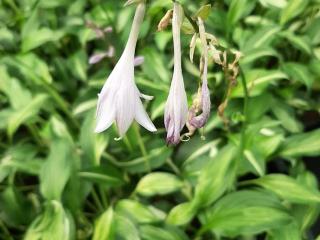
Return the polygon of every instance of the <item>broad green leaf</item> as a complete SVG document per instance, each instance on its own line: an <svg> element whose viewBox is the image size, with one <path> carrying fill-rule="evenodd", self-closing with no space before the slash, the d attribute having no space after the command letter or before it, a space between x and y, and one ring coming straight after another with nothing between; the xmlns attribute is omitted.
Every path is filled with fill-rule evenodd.
<svg viewBox="0 0 320 240"><path fill-rule="evenodd" d="M68 211L64 209L61 203L57 201L50 201L45 205L45 209L43 213L32 222L28 229L24 238L26 240L40 240L44 239L61 240L71 240L75 239L75 226L74 221L71 215Z"/></svg>
<svg viewBox="0 0 320 240"><path fill-rule="evenodd" d="M288 138L284 143L281 150L280 154L285 157L292 157L313 156L319 156L320 152L320 130L315 130L313 131L294 135Z"/></svg>
<svg viewBox="0 0 320 240"><path fill-rule="evenodd" d="M296 133L302 131L303 128L301 123L296 120L296 117L294 111L291 107L286 104L284 104L282 100L276 98L272 98L271 103L272 101L272 107L271 109L273 113L276 117L281 123L283 127L292 133Z"/></svg>
<svg viewBox="0 0 320 240"><path fill-rule="evenodd" d="M87 80L87 70L88 66L87 53L83 50L79 50L79 51L75 53L68 58L68 67L71 72L72 72L73 76L80 80L85 81Z"/></svg>
<svg viewBox="0 0 320 240"><path fill-rule="evenodd" d="M161 221L165 217L161 213L156 211L152 211L152 208L149 208L145 205L136 201L132 200L122 200L117 203L116 208L116 213L127 218L131 219L132 221L144 224L145 223L152 223Z"/></svg>
<svg viewBox="0 0 320 240"><path fill-rule="evenodd" d="M310 90L314 81L314 77L309 70L308 67L303 64L294 62L288 62L282 65L284 72L288 74L292 80L294 80L300 82L305 85Z"/></svg>
<svg viewBox="0 0 320 240"><path fill-rule="evenodd" d="M114 239L115 229L115 223L114 218L115 218L113 209L111 207L101 215L96 221L94 227L94 231L92 240L112 240Z"/></svg>
<svg viewBox="0 0 320 240"><path fill-rule="evenodd" d="M240 49L243 53L244 52L252 51L252 49L269 47L273 41L276 37L278 32L282 29L278 26L272 25L268 25L266 26L258 29L254 34L250 34L248 39L245 41L244 46Z"/></svg>
<svg viewBox="0 0 320 240"><path fill-rule="evenodd" d="M280 229L274 230L268 233L268 240L301 240L302 238L299 227L296 223L294 223Z"/></svg>
<svg viewBox="0 0 320 240"><path fill-rule="evenodd" d="M147 175L141 179L136 188L136 192L143 196L150 197L156 195L165 195L180 190L183 186L183 182L178 178L175 175L167 173L161 172L155 172Z"/></svg>
<svg viewBox="0 0 320 240"><path fill-rule="evenodd" d="M196 12L195 16L196 18L199 17L203 19L204 21L208 18L210 13L212 9L210 4L206 4L208 5L201 6L199 10Z"/></svg>
<svg viewBox="0 0 320 240"><path fill-rule="evenodd" d="M283 8L287 5L287 0L259 0L259 1L263 6L268 7L274 7L282 9Z"/></svg>
<svg viewBox="0 0 320 240"><path fill-rule="evenodd" d="M188 238L183 232L176 228L168 227L170 226L160 227L162 228L149 225L144 225L140 227L140 232L143 240L187 240Z"/></svg>
<svg viewBox="0 0 320 240"><path fill-rule="evenodd" d="M249 91L250 96L255 96L259 95L264 92L267 87L273 84L276 84L279 80L286 79L289 77L283 72L279 70L271 70L257 69L253 69L245 73L245 75L247 83L247 87ZM238 84L232 91L231 96L234 97L243 97L244 95L242 84Z"/></svg>
<svg viewBox="0 0 320 240"><path fill-rule="evenodd" d="M10 186L2 190L0 195L1 213L1 219L5 222L11 226L26 225L30 223L34 217L35 213L34 214L35 209L32 205L32 208L30 199L27 199L25 195L15 186Z"/></svg>
<svg viewBox="0 0 320 240"><path fill-rule="evenodd" d="M310 40L305 36L300 36L296 35L292 32L288 31L285 31L281 33L280 32L279 36L283 37L289 41L293 46L307 54L312 54L312 45Z"/></svg>
<svg viewBox="0 0 320 240"><path fill-rule="evenodd" d="M231 193L222 198L212 207L207 210L201 218L204 224L200 232L204 232L210 230L219 235L230 237L234 237L240 235L257 234L272 229L280 229L290 223L293 219L284 208L279 201L279 200L272 195L266 192L250 191L240 191L238 192Z"/></svg>
<svg viewBox="0 0 320 240"><path fill-rule="evenodd" d="M37 115L41 108L43 108L48 98L48 96L44 94L39 94L33 99L24 106L24 108L21 108L13 113L10 117L9 119L7 131L9 136L13 136L13 135L19 127L21 125L25 123L33 117Z"/></svg>
<svg viewBox="0 0 320 240"><path fill-rule="evenodd" d="M232 0L231 2L227 16L227 25L229 28L231 27L243 17L247 11L249 1L245 0Z"/></svg>
<svg viewBox="0 0 320 240"><path fill-rule="evenodd" d="M16 36L14 32L9 30L7 27L3 26L1 27L0 28L0 51L8 51L12 50L16 48L17 40Z"/></svg>
<svg viewBox="0 0 320 240"><path fill-rule="evenodd" d="M314 203L314 204L303 205L299 204L293 206L293 214L295 217L300 227L301 231L308 231L308 229L314 225L317 220L320 213L320 207L318 203ZM317 178L313 173L306 171L305 171L298 175L297 180L298 182L307 186L311 189L318 190L318 182Z"/></svg>
<svg viewBox="0 0 320 240"><path fill-rule="evenodd" d="M301 184L294 179L286 175L280 174L270 174L261 178L247 181L247 183L258 185L269 190L273 192L283 199L293 203L298 203L305 204L316 203L320 202L320 194L318 191L311 189L305 185Z"/></svg>
<svg viewBox="0 0 320 240"><path fill-rule="evenodd" d="M140 240L140 238L138 230L134 224L128 219L124 217L116 215L115 218L115 233L117 237L117 239L119 238L123 240Z"/></svg>
<svg viewBox="0 0 320 240"><path fill-rule="evenodd" d="M211 205L215 201L230 187L234 180L235 174L235 163L234 159L236 155L237 148L231 145L228 145L221 150L215 157L208 162L201 172L195 190L195 195L193 200L195 204L199 207L205 207Z"/></svg>
<svg viewBox="0 0 320 240"><path fill-rule="evenodd" d="M24 87L18 79L12 77L8 74L7 70L8 69L1 65L0 70L0 76L1 74L0 83L0 91L1 91L6 94L7 97L10 102L10 104L15 110L19 110L21 108L25 107L26 103L30 102L32 100L32 96L31 92Z"/></svg>
<svg viewBox="0 0 320 240"><path fill-rule="evenodd" d="M59 139L54 141L51 146L49 155L41 170L40 175L40 190L42 194L46 199L51 200L60 200L63 191L68 180L70 176L72 167L74 160L74 156L73 147L68 140L63 139Z"/></svg>
<svg viewBox="0 0 320 240"><path fill-rule="evenodd" d="M253 153L249 150L245 150L244 153L244 155L247 160L253 167L255 169L259 176L263 176L265 173L265 166L257 159L256 158Z"/></svg>
<svg viewBox="0 0 320 240"><path fill-rule="evenodd" d="M309 0L289 0L287 6L282 10L280 18L280 24L283 25L287 23L287 22L291 20L295 17L302 13L308 4L309 2Z"/></svg>
<svg viewBox="0 0 320 240"><path fill-rule="evenodd" d="M37 55L33 53L29 53L27 54L17 55L16 57L8 58L4 58L4 62L10 66L14 67L16 69L17 73L20 73L23 78L29 83L31 84L35 84L39 85L48 84L52 83L52 77L50 73L49 68L45 61L37 56Z"/></svg>
<svg viewBox="0 0 320 240"><path fill-rule="evenodd" d="M262 58L267 57L279 57L279 55L273 48L267 47L263 47L259 48L254 48L250 50L243 53L244 55L242 59L241 60L241 64L248 64L256 62L254 61L258 61Z"/></svg>
<svg viewBox="0 0 320 240"><path fill-rule="evenodd" d="M22 41L22 52L25 53L43 45L48 42L53 41L57 41L61 38L62 38L65 33L62 31L54 31L50 29L46 28L41 28L24 37Z"/></svg>
<svg viewBox="0 0 320 240"><path fill-rule="evenodd" d="M108 138L106 135L102 134L95 134L94 132L95 122L94 113L93 111L89 111L83 123L81 128L80 139L80 144L82 148L84 157L83 158L83 162L84 166L86 166L99 165L102 154L108 144Z"/></svg>
<svg viewBox="0 0 320 240"><path fill-rule="evenodd" d="M141 54L144 56L145 60L144 64L142 66L143 71L149 78L150 79L156 82L156 84L159 84L158 81L166 82L170 81L171 75L170 77L169 70L167 64L166 64L163 56L157 52L153 48L147 47L148 48L144 48Z"/></svg>
<svg viewBox="0 0 320 240"><path fill-rule="evenodd" d="M171 210L166 220L167 223L173 225L185 225L190 222L197 212L197 206L195 206L193 202L187 202L179 205L177 205L172 209Z"/></svg>

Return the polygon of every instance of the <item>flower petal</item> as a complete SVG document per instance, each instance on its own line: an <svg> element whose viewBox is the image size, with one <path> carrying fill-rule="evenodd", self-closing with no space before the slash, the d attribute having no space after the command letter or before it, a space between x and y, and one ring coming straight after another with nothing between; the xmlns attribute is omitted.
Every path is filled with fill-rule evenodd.
<svg viewBox="0 0 320 240"><path fill-rule="evenodd" d="M104 95L99 97L97 111L97 122L95 130L96 133L99 133L104 131L110 127L114 121L115 117L115 111L113 103L113 96L109 95Z"/></svg>
<svg viewBox="0 0 320 240"><path fill-rule="evenodd" d="M157 131L156 127L154 125L147 114L140 99L138 98L136 102L135 120L142 126L146 129L151 132L153 132Z"/></svg>

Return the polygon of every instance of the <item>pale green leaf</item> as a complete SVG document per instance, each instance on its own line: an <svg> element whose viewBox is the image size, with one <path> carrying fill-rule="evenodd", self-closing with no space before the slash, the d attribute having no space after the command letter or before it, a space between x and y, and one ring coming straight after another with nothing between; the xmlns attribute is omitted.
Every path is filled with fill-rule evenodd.
<svg viewBox="0 0 320 240"><path fill-rule="evenodd" d="M167 173L161 172L155 172L147 175L141 179L136 188L136 192L140 194L141 195L149 197L151 196L158 195L165 195L180 190L183 186L183 182L178 178L175 175Z"/></svg>

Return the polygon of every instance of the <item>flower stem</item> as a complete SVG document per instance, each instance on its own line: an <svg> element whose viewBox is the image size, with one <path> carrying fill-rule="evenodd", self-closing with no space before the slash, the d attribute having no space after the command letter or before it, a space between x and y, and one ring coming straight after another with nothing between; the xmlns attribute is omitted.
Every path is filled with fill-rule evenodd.
<svg viewBox="0 0 320 240"><path fill-rule="evenodd" d="M139 147L141 152L144 157L148 155L143 141L142 138L141 134L140 133L139 128L137 124L134 124L134 128L135 132L138 142Z"/></svg>
<svg viewBox="0 0 320 240"><path fill-rule="evenodd" d="M166 162L167 162L167 163L175 173L175 174L180 175L181 175L181 171L180 170L173 162L171 158L168 158Z"/></svg>
<svg viewBox="0 0 320 240"><path fill-rule="evenodd" d="M249 92L247 87L247 83L244 72L243 71L240 65L239 64L239 68L241 77L241 81L244 93L244 100L243 111L244 119L241 131L240 148L240 152L242 157L244 157L245 145L245 135L247 126L248 114L248 108Z"/></svg>

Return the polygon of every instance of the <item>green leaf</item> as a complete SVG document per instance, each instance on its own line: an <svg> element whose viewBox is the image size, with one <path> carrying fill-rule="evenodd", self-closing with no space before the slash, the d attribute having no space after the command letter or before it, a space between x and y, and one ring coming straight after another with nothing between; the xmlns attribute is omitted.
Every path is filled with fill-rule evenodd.
<svg viewBox="0 0 320 240"><path fill-rule="evenodd" d="M259 1L263 6L267 7L271 7L282 8L280 9L284 8L287 4L287 0L259 0Z"/></svg>
<svg viewBox="0 0 320 240"><path fill-rule="evenodd" d="M95 223L93 237L92 239L95 240L113 240L114 238L115 231L114 212L112 208L111 207L106 211L99 217Z"/></svg>
<svg viewBox="0 0 320 240"><path fill-rule="evenodd" d="M141 54L144 56L145 60L143 65L142 66L143 72L151 79L159 85L158 81L167 82L169 81L171 77L169 73L169 70L166 64L164 57L160 54L150 47L145 47L147 48L144 48Z"/></svg>
<svg viewBox="0 0 320 240"><path fill-rule="evenodd" d="M138 184L136 188L136 192L143 196L150 197L156 195L165 195L180 190L183 186L183 182L178 178L175 175L167 173L159 172L154 172L156 173L151 173L142 178Z"/></svg>
<svg viewBox="0 0 320 240"><path fill-rule="evenodd" d="M284 79L287 79L288 77L284 72L277 70L276 70L253 69L245 73L245 75L247 82L247 87L251 96L255 96L259 95L265 91L265 90L269 85L277 83L277 81ZM243 97L244 95L242 84L238 84L232 91L231 96L234 97Z"/></svg>
<svg viewBox="0 0 320 240"><path fill-rule="evenodd" d="M42 194L46 199L51 200L60 200L62 193L69 178L71 173L72 166L74 159L73 147L68 140L63 139L59 139L54 141L51 146L49 155L41 170L40 175L40 190Z"/></svg>
<svg viewBox="0 0 320 240"><path fill-rule="evenodd" d="M244 52L252 51L252 49L269 47L270 45L276 37L277 33L281 31L281 27L274 25L268 25L262 28L260 27L257 31L252 34L250 34L248 39L244 42L244 46L242 46L241 51Z"/></svg>
<svg viewBox="0 0 320 240"><path fill-rule="evenodd" d="M7 187L1 192L0 196L1 212L1 219L9 225L12 226L25 225L30 223L34 217L35 212L35 208L31 204L30 199L27 199L25 195L14 186L9 186L11 187Z"/></svg>
<svg viewBox="0 0 320 240"><path fill-rule="evenodd" d="M231 2L227 16L227 26L231 27L241 19L246 13L248 8L248 3L250 3L246 0L232 0Z"/></svg>
<svg viewBox="0 0 320 240"><path fill-rule="evenodd" d="M271 231L268 235L268 240L301 240L302 238L302 237L300 233L299 228L296 223L294 223L279 229Z"/></svg>
<svg viewBox="0 0 320 240"><path fill-rule="evenodd" d="M283 37L289 41L293 46L305 53L309 55L313 54L312 53L312 45L310 40L305 36L300 36L296 35L292 32L288 31L285 31L281 33L280 32L279 36Z"/></svg>
<svg viewBox="0 0 320 240"><path fill-rule="evenodd" d="M140 227L140 231L141 233L142 239L147 240L187 240L188 238L185 234L178 229L166 226L164 227L157 227L149 225L145 225Z"/></svg>
<svg viewBox="0 0 320 240"><path fill-rule="evenodd" d="M208 5L201 6L199 10L196 12L195 17L196 18L200 17L201 18L205 21L209 16L210 13L212 9L211 4L206 4Z"/></svg>
<svg viewBox="0 0 320 240"><path fill-rule="evenodd" d="M280 154L284 157L292 157L313 156L319 156L320 152L320 130L315 130L310 132L298 134L292 136L287 139L286 140L283 145Z"/></svg>
<svg viewBox="0 0 320 240"><path fill-rule="evenodd" d="M283 25L285 24L292 19L302 13L307 6L308 6L309 0L289 0L289 1L286 7L282 10L280 18L280 24Z"/></svg>
<svg viewBox="0 0 320 240"><path fill-rule="evenodd" d="M181 225L185 225L190 222L197 212L197 208L194 204L193 202L185 202L187 203L183 203L176 206L172 209L171 210L166 220L167 223L173 225L177 225L177 226Z"/></svg>
<svg viewBox="0 0 320 240"><path fill-rule="evenodd" d="M296 120L295 112L294 111L289 105L285 104L284 104L282 100L274 97L271 101L272 103L272 107L271 109L273 113L280 122L283 127L292 133L294 133L301 132L303 128L302 124Z"/></svg>
<svg viewBox="0 0 320 240"><path fill-rule="evenodd" d="M30 102L32 100L32 96L31 92L24 87L18 79L13 78L8 74L7 70L8 69L1 65L0 70L0 76L1 74L0 83L0 91L4 92L8 98L9 102L10 100L10 105L16 110L18 110L24 107L25 107L26 103Z"/></svg>
<svg viewBox="0 0 320 240"><path fill-rule="evenodd" d="M99 165L101 157L108 144L108 136L107 136L103 134L95 134L94 132L95 122L94 111L90 111L86 113L87 115L83 123L80 132L81 130L80 137L80 144L82 148L83 152L83 162L84 166L86 166Z"/></svg>
<svg viewBox="0 0 320 240"><path fill-rule="evenodd" d="M228 145L221 150L213 159L211 159L201 172L195 190L195 195L193 200L195 204L199 207L205 207L211 205L215 201L230 187L234 180L235 174L235 163L234 158L237 151L237 148L231 145Z"/></svg>
<svg viewBox="0 0 320 240"><path fill-rule="evenodd" d="M294 179L286 175L278 174L270 174L261 178L247 181L247 183L258 185L269 190L273 192L279 196L283 199L293 203L309 204L311 203L320 202L320 193L306 186L301 184Z"/></svg>
<svg viewBox="0 0 320 240"><path fill-rule="evenodd" d="M243 53L244 55L244 57L240 60L241 64L248 64L253 63L258 60L265 57L279 57L279 55L273 48L267 47L261 47L257 48L254 48L247 51Z"/></svg>
<svg viewBox="0 0 320 240"><path fill-rule="evenodd" d="M257 234L272 229L281 228L292 222L292 218L282 206L278 199L271 194L265 192L251 191L239 191L227 195L218 201L214 206L207 210L201 218L204 223L201 232L211 230L220 235L233 238L239 235L244 235Z"/></svg>
<svg viewBox="0 0 320 240"><path fill-rule="evenodd" d="M32 222L27 231L26 235L24 239L27 240L52 239L53 240L71 240L75 239L75 227L73 219L71 215L68 211L64 209L61 203L56 201L51 201L46 204L44 212Z"/></svg>
<svg viewBox="0 0 320 240"><path fill-rule="evenodd" d="M116 210L117 214L118 214L127 218L128 218L134 222L137 222L142 224L147 223L151 223L158 222L164 219L164 217L162 213L158 211L155 211L155 209L149 208L145 205L133 200L129 200L125 199L118 202L116 206Z"/></svg>
<svg viewBox="0 0 320 240"><path fill-rule="evenodd" d="M36 48L41 46L48 42L55 41L57 41L63 37L65 33L62 31L54 31L50 29L46 28L41 28L24 37L22 40L22 52L25 53Z"/></svg>
<svg viewBox="0 0 320 240"><path fill-rule="evenodd" d="M128 219L124 217L116 215L115 218L115 231L117 239L119 238L123 240L140 240L139 233L135 225Z"/></svg>
<svg viewBox="0 0 320 240"><path fill-rule="evenodd" d="M33 117L37 115L41 108L43 108L47 100L48 96L44 94L39 94L24 106L24 108L20 109L12 114L9 119L7 132L10 137L14 134L19 127L21 125L25 123Z"/></svg>
<svg viewBox="0 0 320 240"><path fill-rule="evenodd" d="M292 79L296 81L300 82L305 85L308 89L311 89L312 86L314 81L314 77L313 76L309 70L308 67L300 63L291 62L287 62L282 66L285 73L287 73L290 77Z"/></svg>
<svg viewBox="0 0 320 240"><path fill-rule="evenodd" d="M124 179L121 173L115 168L111 166L96 166L98 167L88 168L90 169L85 169L79 172L79 176L83 179L94 183L100 184L105 187L109 186L112 187L118 187L124 184Z"/></svg>

